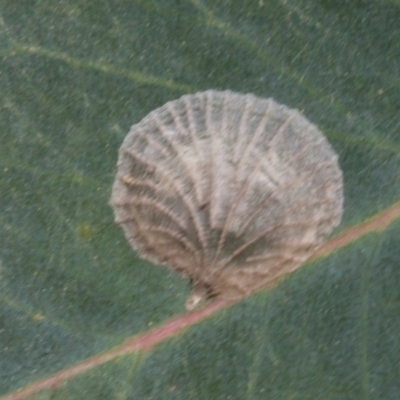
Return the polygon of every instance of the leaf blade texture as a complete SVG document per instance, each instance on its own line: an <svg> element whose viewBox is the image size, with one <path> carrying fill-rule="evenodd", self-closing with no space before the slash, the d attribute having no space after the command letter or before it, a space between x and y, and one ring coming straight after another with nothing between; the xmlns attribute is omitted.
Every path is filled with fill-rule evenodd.
<svg viewBox="0 0 400 400"><path fill-rule="evenodd" d="M311 1L274 2L258 1L204 1L30 2L5 0L0 3L0 125L0 303L0 396L17 396L20 389L34 388L38 383L113 350L139 335L145 335L177 318L189 318L182 306L191 288L178 274L141 260L131 250L108 205L118 149L131 125L173 98L211 88L271 97L291 108L297 108L325 134L338 155L343 173L345 204L343 218L331 240L394 208L400 199L399 166L399 7L395 1L359 1L355 2ZM373 227L368 235L353 234L340 249L300 268L273 288L256 293L238 303L180 328L152 349L126 350L119 356L31 394L27 398L105 398L239 398L296 398L359 399L372 398L398 399L399 351L397 337L399 326L398 212L387 223Z"/></svg>

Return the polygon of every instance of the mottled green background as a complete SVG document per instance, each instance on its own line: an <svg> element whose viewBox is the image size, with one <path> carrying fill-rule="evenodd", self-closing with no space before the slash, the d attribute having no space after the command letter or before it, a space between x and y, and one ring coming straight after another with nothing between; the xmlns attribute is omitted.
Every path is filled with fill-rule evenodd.
<svg viewBox="0 0 400 400"><path fill-rule="evenodd" d="M325 133L339 155L345 183L345 214L337 232L362 222L400 200L400 4L398 0L158 0L112 1L0 0L0 395L8 393L105 350L182 312L189 283L163 268L139 260L130 249L108 206L118 149L130 126L156 107L183 94L211 88L256 93L299 109ZM305 266L271 290L264 290L209 318L147 352L126 355L79 375L58 388L48 389L29 398L36 399L361 399L398 400L400 391L400 265L400 222L395 222L382 232L368 234L321 261Z"/></svg>

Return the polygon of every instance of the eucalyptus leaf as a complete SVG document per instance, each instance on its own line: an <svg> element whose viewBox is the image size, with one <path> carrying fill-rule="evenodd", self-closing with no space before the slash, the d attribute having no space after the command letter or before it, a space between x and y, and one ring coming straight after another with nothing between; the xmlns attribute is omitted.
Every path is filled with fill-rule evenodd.
<svg viewBox="0 0 400 400"><path fill-rule="evenodd" d="M396 0L341 1L325 0L153 0L88 2L83 0L0 1L0 395L5 399L370 399L398 399L400 367L400 294L399 243L400 157L400 3ZM232 305L211 308L209 314L185 314L183 303L189 292L189 283L167 269L141 260L131 250L108 205L116 167L118 149L132 124L139 122L148 112L181 95L211 89L252 93L298 109L325 134L337 153L344 176L344 218L332 236L353 232L336 251L307 264L277 284ZM151 347L138 339L134 348L123 345L137 338L157 337ZM368 234L357 234L357 227L377 217ZM162 335L173 317L181 328Z"/></svg>

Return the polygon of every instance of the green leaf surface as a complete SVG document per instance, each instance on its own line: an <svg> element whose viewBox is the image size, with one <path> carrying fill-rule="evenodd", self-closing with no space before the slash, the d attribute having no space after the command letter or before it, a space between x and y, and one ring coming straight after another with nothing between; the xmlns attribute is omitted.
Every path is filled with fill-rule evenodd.
<svg viewBox="0 0 400 400"><path fill-rule="evenodd" d="M400 3L396 0L343 1L325 0L172 0L98 1L1 0L0 7L0 394L9 399L396 399L400 390L400 289L400 224ZM158 106L181 95L211 88L247 92L274 99L301 111L324 132L339 155L345 183L345 213L336 235L351 231L338 250L304 266L273 288L263 290L233 305L212 308L204 314L185 314L183 305L190 284L165 268L141 261L129 248L121 229L115 223L108 203L119 147L130 126ZM361 234L356 228L376 215L376 223ZM165 333L172 317L179 327L170 334Z"/></svg>

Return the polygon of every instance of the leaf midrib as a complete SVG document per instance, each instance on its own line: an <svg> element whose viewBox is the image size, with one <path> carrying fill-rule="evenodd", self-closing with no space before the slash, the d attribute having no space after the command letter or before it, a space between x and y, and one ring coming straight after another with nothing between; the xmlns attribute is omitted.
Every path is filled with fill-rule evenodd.
<svg viewBox="0 0 400 400"><path fill-rule="evenodd" d="M31 383L24 388L1 397L0 400L21 400L41 390L52 387L56 387L68 379L85 372L90 369L98 366L118 357L137 351L145 352L160 343L180 333L185 329L199 322L212 315L216 312L228 307L235 303L221 300L216 300L201 309L177 316L167 320L156 328L136 335L128 339L122 344L102 353L95 355L59 372L41 380ZM373 232L382 232L392 223L400 218L400 200L388 208L376 214L367 220L357 225L346 229L325 243L315 254L309 261L314 261L318 259L326 257L334 251L340 248L344 247L366 235ZM363 390L368 390L365 386Z"/></svg>

